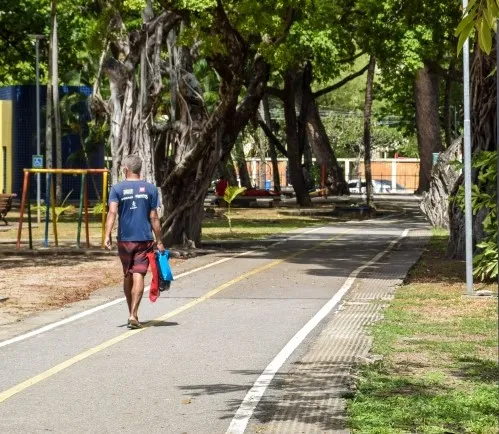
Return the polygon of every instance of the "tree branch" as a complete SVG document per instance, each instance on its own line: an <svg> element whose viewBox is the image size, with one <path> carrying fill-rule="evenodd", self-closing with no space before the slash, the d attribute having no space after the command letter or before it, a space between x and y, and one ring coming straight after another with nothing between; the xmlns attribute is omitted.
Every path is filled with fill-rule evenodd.
<svg viewBox="0 0 499 434"><path fill-rule="evenodd" d="M258 125L260 126L267 137L282 154L287 158L288 156L287 151L282 145L278 138L275 135L271 129L264 121L261 117L261 116L258 112Z"/></svg>
<svg viewBox="0 0 499 434"><path fill-rule="evenodd" d="M358 77L361 76L368 70L369 64L368 64L360 70L346 77L337 83L334 84L326 88L316 92L313 95L314 99L324 95L340 88L349 82Z"/></svg>
<svg viewBox="0 0 499 434"><path fill-rule="evenodd" d="M273 96L281 100L285 99L284 98L284 91L280 89L273 87L267 86L266 89L266 94L270 95L268 96Z"/></svg>
<svg viewBox="0 0 499 434"><path fill-rule="evenodd" d="M282 34L273 41L273 45L276 46L280 44L286 37L288 34L291 27L295 20L296 14L296 10L293 8L289 7L287 11L285 23L285 26Z"/></svg>
<svg viewBox="0 0 499 434"><path fill-rule="evenodd" d="M102 68L104 72L108 75L109 79L115 82L118 87L122 87L127 78L127 71L124 65L113 57L110 57L103 63Z"/></svg>
<svg viewBox="0 0 499 434"><path fill-rule="evenodd" d="M226 115L228 111L235 107L241 86L241 84L238 79L234 79L229 85L226 85L226 91L224 97L216 107L207 121L203 123L203 127L196 140L197 145L187 152L182 159L164 181L162 186L170 184L174 178L180 178L197 162L202 158L204 154L210 150L210 146L214 143L213 138L214 134L218 130L223 119Z"/></svg>
<svg viewBox="0 0 499 434"><path fill-rule="evenodd" d="M229 29L229 32L224 32L226 37L228 36L228 42L234 43L236 40L239 45L241 53L247 51L247 46L246 42L239 32L233 27L225 10L222 0L217 0L217 5L216 9L218 18L219 18L220 22L225 30Z"/></svg>
<svg viewBox="0 0 499 434"><path fill-rule="evenodd" d="M256 111L265 92L265 88L270 72L270 67L263 57L259 55L255 57L251 71L251 79L245 97L236 110L236 114L234 124L235 130L237 134L244 128L255 111Z"/></svg>
<svg viewBox="0 0 499 434"><path fill-rule="evenodd" d="M354 61L362 56L367 53L365 51L361 51L353 56L352 57L339 60L339 63L344 64L350 63Z"/></svg>
<svg viewBox="0 0 499 434"><path fill-rule="evenodd" d="M151 127L151 132L155 134L159 134L171 131L175 130L174 129L174 127L170 121L164 121L162 122L152 122Z"/></svg>

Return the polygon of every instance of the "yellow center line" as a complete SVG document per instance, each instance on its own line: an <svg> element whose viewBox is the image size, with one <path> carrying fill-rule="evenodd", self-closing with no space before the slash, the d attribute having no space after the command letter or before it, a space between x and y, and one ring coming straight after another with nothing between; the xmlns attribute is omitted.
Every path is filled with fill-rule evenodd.
<svg viewBox="0 0 499 434"><path fill-rule="evenodd" d="M225 289L258 273L260 273L274 267L286 261L320 248L326 244L347 233L353 231L353 229L348 229L310 248L299 251L283 258L275 260L270 263L247 272L227 282L208 292L202 296L170 312L144 324L143 328L128 331L114 338L108 340L73 357L43 372L0 393L0 404L13 396L46 379L97 353L141 332L158 323L171 318L195 306L200 303L209 299Z"/></svg>

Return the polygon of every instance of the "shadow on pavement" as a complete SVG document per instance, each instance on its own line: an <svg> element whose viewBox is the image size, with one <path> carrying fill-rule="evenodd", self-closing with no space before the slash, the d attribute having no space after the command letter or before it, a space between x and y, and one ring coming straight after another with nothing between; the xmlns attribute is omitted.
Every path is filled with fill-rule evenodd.
<svg viewBox="0 0 499 434"><path fill-rule="evenodd" d="M176 322L171 322L156 320L151 320L143 323L142 324L142 328L157 327L165 327L176 326L180 324ZM124 328L122 327L127 327L127 323L122 324L116 327Z"/></svg>
<svg viewBox="0 0 499 434"><path fill-rule="evenodd" d="M314 425L314 429L328 431L346 428L345 412L343 407L331 405L333 399L344 398L351 396L349 375L352 365L356 363L356 358L352 356L347 356L333 362L318 362L310 363L296 362L291 367L290 372L275 375L271 385L258 405L252 417L252 422L258 424L271 424L277 422L291 422ZM179 387L190 396L197 396L223 394L237 392L247 392L250 386L244 385L222 383ZM397 382L389 385L386 396L393 396L397 394L416 394L420 396L434 396L438 393L425 386L414 384L410 382L403 383ZM227 407L219 419L232 419L241 404L240 400L231 399L226 401ZM250 376L256 378L262 373L258 371L247 370L245 371L233 371L232 374Z"/></svg>

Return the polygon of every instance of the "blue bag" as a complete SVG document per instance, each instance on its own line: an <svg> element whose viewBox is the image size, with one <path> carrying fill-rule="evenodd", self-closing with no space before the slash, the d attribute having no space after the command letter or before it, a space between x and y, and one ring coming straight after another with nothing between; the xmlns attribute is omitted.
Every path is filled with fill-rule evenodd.
<svg viewBox="0 0 499 434"><path fill-rule="evenodd" d="M161 292L170 288L171 281L175 280L174 279L171 270L169 262L169 252L170 251L166 250L162 252L158 251L155 252L156 256L156 261L158 270L159 278L159 287Z"/></svg>

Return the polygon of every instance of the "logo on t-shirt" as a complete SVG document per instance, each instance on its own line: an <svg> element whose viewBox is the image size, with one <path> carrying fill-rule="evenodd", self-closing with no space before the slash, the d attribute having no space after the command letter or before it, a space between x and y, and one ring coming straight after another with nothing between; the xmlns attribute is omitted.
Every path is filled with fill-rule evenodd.
<svg viewBox="0 0 499 434"><path fill-rule="evenodd" d="M132 205L131 205L130 209L135 209L137 208L136 203L135 201L132 201Z"/></svg>
<svg viewBox="0 0 499 434"><path fill-rule="evenodd" d="M140 187L139 189L139 193L142 193L146 191L146 188L144 187Z"/></svg>
<svg viewBox="0 0 499 434"><path fill-rule="evenodd" d="M124 189L123 192L124 195L133 195L133 189Z"/></svg>

